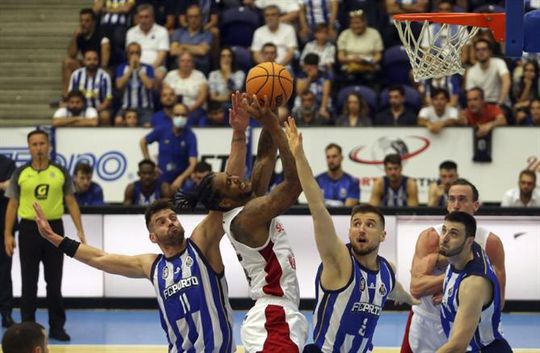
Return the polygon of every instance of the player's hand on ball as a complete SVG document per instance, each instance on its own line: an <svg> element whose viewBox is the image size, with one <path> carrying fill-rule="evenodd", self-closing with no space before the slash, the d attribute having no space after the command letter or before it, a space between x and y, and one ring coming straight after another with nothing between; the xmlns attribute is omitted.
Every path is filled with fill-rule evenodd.
<svg viewBox="0 0 540 353"><path fill-rule="evenodd" d="M264 96L264 101L262 107L256 95L254 95L250 98L248 97L242 100L242 105L245 110L255 119L261 122L262 125L266 127L271 126L274 124L279 126L278 115L271 109L269 100L267 96Z"/></svg>
<svg viewBox="0 0 540 353"><path fill-rule="evenodd" d="M290 115L285 123L285 133L288 141L289 147L292 153L295 157L302 151L303 145L302 134L298 132L298 130L294 119Z"/></svg>

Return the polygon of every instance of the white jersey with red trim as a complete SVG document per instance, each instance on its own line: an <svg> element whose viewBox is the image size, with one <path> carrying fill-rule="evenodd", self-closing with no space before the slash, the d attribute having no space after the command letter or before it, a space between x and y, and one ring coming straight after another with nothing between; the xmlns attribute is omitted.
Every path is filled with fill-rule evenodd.
<svg viewBox="0 0 540 353"><path fill-rule="evenodd" d="M231 230L231 224L235 217L242 211L243 207L239 207L227 212L223 214L223 224L224 230L234 248L248 280L249 284L249 295L254 300L265 297L278 297L287 299L298 306L300 300L298 278L297 280L295 258L287 237L284 227L277 218L272 219L269 229L269 237L263 246L256 248L252 248L235 240L234 236Z"/></svg>
<svg viewBox="0 0 540 353"><path fill-rule="evenodd" d="M420 298L420 304L413 306L413 310L415 314L418 314L438 322L440 319L440 305L433 304L432 300L432 296L425 296ZM487 241L490 231L482 227L478 227L475 236L475 242L481 246L483 250L485 250ZM446 269L442 270L435 268L431 275L437 276L445 273ZM442 229L443 223L433 227L439 236L443 235L442 234Z"/></svg>

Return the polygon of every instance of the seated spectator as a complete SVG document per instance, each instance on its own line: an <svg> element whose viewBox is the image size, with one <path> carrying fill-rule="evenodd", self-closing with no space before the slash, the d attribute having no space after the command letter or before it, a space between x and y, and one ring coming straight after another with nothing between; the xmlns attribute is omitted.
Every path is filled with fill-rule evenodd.
<svg viewBox="0 0 540 353"><path fill-rule="evenodd" d="M273 43L268 42L263 45L261 51L261 60L263 60L263 62L277 62L277 54L278 50L276 45Z"/></svg>
<svg viewBox="0 0 540 353"><path fill-rule="evenodd" d="M158 165L161 172L161 180L171 185L171 190L178 190L191 174L197 162L197 140L196 136L188 125L188 119L185 115L185 106L179 102L173 109L173 125L170 127L165 126L154 129L144 137L139 142L142 153L145 159L150 159L148 148L148 144L158 142Z"/></svg>
<svg viewBox="0 0 540 353"><path fill-rule="evenodd" d="M23 323L14 324L6 330L2 338L1 346L3 353L49 353L48 340L48 336L43 326L34 322L21 322Z"/></svg>
<svg viewBox="0 0 540 353"><path fill-rule="evenodd" d="M211 165L204 161L199 161L195 166L194 170L190 177L184 184L181 190L186 193L190 192L194 192L205 176L211 173L212 169Z"/></svg>
<svg viewBox="0 0 540 353"><path fill-rule="evenodd" d="M127 31L126 42L129 43L135 42L141 44L142 52L140 62L152 66L156 79L160 82L166 74L165 61L169 47L169 35L167 30L163 27L155 23L153 6L148 4L143 4L138 6L137 11L137 16L138 24Z"/></svg>
<svg viewBox="0 0 540 353"><path fill-rule="evenodd" d="M208 105L206 116L202 117L200 121L199 126L206 127L228 127L228 119L226 119L225 111L220 103L214 102L210 102Z"/></svg>
<svg viewBox="0 0 540 353"><path fill-rule="evenodd" d="M311 39L318 28L324 27L326 30L326 35L329 35L332 40L335 41L337 37L336 27L339 8L339 0L323 0L321 1L302 1L299 13L299 23L300 25L299 36L304 42Z"/></svg>
<svg viewBox="0 0 540 353"><path fill-rule="evenodd" d="M504 195L501 203L501 207L540 207L540 190L536 186L536 173L531 170L522 170L519 175L519 179L518 188L514 188L507 191Z"/></svg>
<svg viewBox="0 0 540 353"><path fill-rule="evenodd" d="M189 26L189 17L188 13L189 9L192 5L197 5L201 10L201 22L203 25L203 31L209 31L213 34L219 34L218 24L219 20L219 15L218 17L219 10L217 5L216 0L185 0L179 2L179 14L178 18L179 20L180 26L185 28Z"/></svg>
<svg viewBox="0 0 540 353"><path fill-rule="evenodd" d="M316 102L315 94L310 91L305 91L300 97L300 105L293 108L292 114L295 119L297 126L319 126L323 124L323 122L319 115L319 110L317 109Z"/></svg>
<svg viewBox="0 0 540 353"><path fill-rule="evenodd" d="M538 65L536 61L528 61L523 64L523 73L519 78L515 77L512 91L515 103L513 106L515 116L520 109L525 109L529 107L533 99L540 97L539 93L540 79L538 73ZM518 120L517 115L515 120Z"/></svg>
<svg viewBox="0 0 540 353"><path fill-rule="evenodd" d="M404 105L405 99L405 91L403 87L399 85L395 85L388 88L389 101L389 107L376 115L375 125L384 126L384 125L391 126L407 126L405 125L413 126L417 125L417 117L416 113Z"/></svg>
<svg viewBox="0 0 540 353"><path fill-rule="evenodd" d="M58 109L54 114L52 124L54 127L67 126L98 126L98 113L96 109L92 107L86 107L86 99L81 91L76 90L68 93L67 98L67 106Z"/></svg>
<svg viewBox="0 0 540 353"><path fill-rule="evenodd" d="M69 91L78 90L83 93L86 98L86 107L93 107L98 111L99 125L103 126L107 126L111 124L112 92L112 85L110 76L106 71L98 67L99 66L98 53L92 50L88 50L84 55L84 67L77 69L72 73L68 87Z"/></svg>
<svg viewBox="0 0 540 353"><path fill-rule="evenodd" d="M243 88L246 74L242 71L237 69L233 51L228 47L223 47L220 52L219 69L210 72L208 80L209 92L209 98L211 102L216 102L226 109L230 106L229 102L232 93L239 91Z"/></svg>
<svg viewBox="0 0 540 353"><path fill-rule="evenodd" d="M331 142L325 149L327 166L329 170L318 175L316 179L324 195L325 205L332 207L341 207L343 206L350 207L358 204L360 197L359 180L351 175L343 171L342 164L343 159L341 146Z"/></svg>
<svg viewBox="0 0 540 353"><path fill-rule="evenodd" d="M167 183L159 181L157 168L155 163L149 159L144 159L138 163L138 170L137 174L140 179L127 185L124 194L124 200L123 204L126 206L135 205L143 206L144 205L148 205L161 198L166 198L170 196L169 186Z"/></svg>
<svg viewBox="0 0 540 353"><path fill-rule="evenodd" d="M84 8L79 13L79 25L76 29L73 34L67 50L68 56L64 59L62 67L63 77L63 95L67 97L69 82L72 72L81 67L81 61L78 57L79 55L84 56L85 51L92 50L98 53L101 65L104 69L108 66L111 53L110 42L108 38L97 28L96 21L96 17L91 8Z"/></svg>
<svg viewBox="0 0 540 353"><path fill-rule="evenodd" d="M336 126L360 127L371 126L373 122L369 116L369 108L364 100L361 95L355 92L351 92L346 98L345 103L343 107L343 111L342 115L338 118L336 122Z"/></svg>
<svg viewBox="0 0 540 353"><path fill-rule="evenodd" d="M316 26L314 35L315 39L307 43L304 48L301 55L301 64L304 64L304 58L311 53L319 55L319 69L333 75L333 66L335 62L336 47L333 43L329 41L329 31L327 26L323 24L320 24ZM337 2L332 0L332 3Z"/></svg>
<svg viewBox="0 0 540 353"><path fill-rule="evenodd" d="M130 108L123 110L123 114L119 116L118 115L116 116L114 125L118 127L135 127L139 126L139 121L138 114L137 110ZM148 126L149 127L152 125Z"/></svg>
<svg viewBox="0 0 540 353"><path fill-rule="evenodd" d="M340 1L338 11L338 20L334 27L338 30L342 30L349 27L350 23L350 12L358 10L363 10L364 14L369 26L375 28L379 29L388 23L388 17L385 10L383 1L377 0L348 0L346 1Z"/></svg>
<svg viewBox="0 0 540 353"><path fill-rule="evenodd" d="M164 80L164 84L170 86L174 91L178 99L177 101L182 103L188 107L189 113L189 126L197 126L201 117L204 116L204 110L208 92L208 87L205 75L201 72L194 69L193 58L190 53L183 53L178 59L178 69L168 72Z"/></svg>
<svg viewBox="0 0 540 353"><path fill-rule="evenodd" d="M276 63L283 65L289 65L294 57L294 53L297 48L297 42L295 28L289 24L280 22L280 11L278 7L274 5L269 5L264 10L264 14L265 24L256 30L253 37L251 48L255 63L259 64L265 61L262 55L261 50L263 45L270 42L276 45L277 49L277 56Z"/></svg>
<svg viewBox="0 0 540 353"><path fill-rule="evenodd" d="M382 58L383 44L380 34L375 28L368 27L364 14L362 10L359 10L350 12L350 27L342 32L339 36L337 42L338 60L345 75L347 80L354 80L355 84L373 82L375 79L375 75L380 69L379 64Z"/></svg>
<svg viewBox="0 0 540 353"><path fill-rule="evenodd" d="M310 91L314 93L316 98L316 105L321 118L327 121L331 119L332 104L330 96L331 94L331 80L328 74L319 70L318 66L319 62L319 55L310 52L304 59L304 64L302 67L302 71L297 77L295 86L297 98L298 97L306 91ZM297 99L295 105L299 105L299 97Z"/></svg>
<svg viewBox="0 0 540 353"><path fill-rule="evenodd" d="M501 109L495 104L486 103L484 99L484 91L480 88L476 87L467 91L467 108L461 112L460 120L460 124L472 126L476 128L476 136L483 137L489 134L495 127L507 125L506 119Z"/></svg>
<svg viewBox="0 0 540 353"><path fill-rule="evenodd" d="M152 91L154 83L154 72L153 67L140 61L141 57L141 47L138 43L134 42L127 45L127 62L118 66L116 72L116 87L122 95L122 104L121 109L118 113L115 121L121 117L126 109L134 109L137 111L138 119L142 126L147 127L151 127L151 119L153 112L153 96Z"/></svg>
<svg viewBox="0 0 540 353"><path fill-rule="evenodd" d="M212 34L203 28L201 9L197 4L192 4L187 9L187 27L176 29L171 37L171 47L170 54L173 56L180 56L182 53L189 52L193 57L196 69L207 75L210 69L210 50L212 43Z"/></svg>
<svg viewBox="0 0 540 353"><path fill-rule="evenodd" d="M376 179L373 186L369 203L374 206L379 207L411 207L418 206L418 190L416 180L407 176L402 175L402 163L400 154L389 154L384 159L384 166L385 176Z"/></svg>
<svg viewBox="0 0 540 353"><path fill-rule="evenodd" d="M447 206L448 198L448 192L452 183L458 179L459 177L457 170L457 164L452 161L448 160L443 162L439 165L439 176L438 180L430 184L428 190L428 207L439 207L443 208Z"/></svg>
<svg viewBox="0 0 540 353"><path fill-rule="evenodd" d="M540 126L540 98L532 100L530 105L528 109L519 112L516 118L517 124L527 126Z"/></svg>
<svg viewBox="0 0 540 353"><path fill-rule="evenodd" d="M93 169L87 162L80 162L75 165L73 181L75 189L74 195L79 206L99 206L104 204L103 190L100 185L92 181Z"/></svg>
<svg viewBox="0 0 540 353"><path fill-rule="evenodd" d="M124 60L124 54L123 50L125 45L126 36L126 32L129 25L132 10L135 4L135 0L117 0L113 1L99 0L95 0L93 6L94 13L101 19L100 30L104 35L110 39L111 43L111 66L115 66Z"/></svg>
<svg viewBox="0 0 540 353"><path fill-rule="evenodd" d="M136 0L136 6L143 4L149 4L153 6L154 12L155 22L164 27L171 33L177 27L178 7L174 0ZM136 24L137 18L136 16L133 16L134 24ZM183 0L182 4L185 3Z"/></svg>
<svg viewBox="0 0 540 353"><path fill-rule="evenodd" d="M449 94L449 105L457 108L459 103L459 97L461 93L461 87L460 76L456 74L451 76L446 76L439 78L432 78L425 80L421 81L417 88L422 97L425 106L432 105L431 97L433 90L438 89L447 91Z"/></svg>
<svg viewBox="0 0 540 353"><path fill-rule="evenodd" d="M250 6L255 5L258 9L265 10L271 5L279 10L280 14L278 15L281 22L293 25L297 22L299 14L300 8L300 0L243 0L244 6Z"/></svg>
<svg viewBox="0 0 540 353"><path fill-rule="evenodd" d="M458 125L458 110L454 107L450 106L449 101L449 95L448 91L441 89L433 89L431 92L431 105L421 109L418 115L418 125L427 127L431 133L437 134L445 127Z"/></svg>
<svg viewBox="0 0 540 353"><path fill-rule="evenodd" d="M160 95L161 110L153 114L151 121L151 127L155 128L163 126L171 127L172 125L173 108L177 101L176 95L174 91L171 87L165 85L162 87Z"/></svg>

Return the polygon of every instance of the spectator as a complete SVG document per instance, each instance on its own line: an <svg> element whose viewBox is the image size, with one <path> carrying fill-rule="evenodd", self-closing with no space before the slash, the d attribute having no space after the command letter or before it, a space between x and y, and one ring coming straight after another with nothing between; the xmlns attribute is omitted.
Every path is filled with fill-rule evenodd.
<svg viewBox="0 0 540 353"><path fill-rule="evenodd" d="M116 126L116 120L120 119L126 109L135 109L139 120L142 126L147 127L151 127L151 119L153 112L153 96L152 91L154 84L154 70L152 66L141 62L141 47L139 43L134 42L127 45L127 63L120 64L116 71L116 88L123 94L121 111L119 111L114 121Z"/></svg>
<svg viewBox="0 0 540 353"><path fill-rule="evenodd" d="M182 53L178 59L178 69L170 71L166 76L163 83L169 86L175 91L178 101L186 105L189 111L189 117L188 126L194 126L199 124L199 120L204 114L205 103L207 99L208 87L206 78L202 72L194 69L193 58L190 53Z"/></svg>
<svg viewBox="0 0 540 353"><path fill-rule="evenodd" d="M188 52L193 56L196 69L207 75L210 69L210 50L212 43L212 34L203 28L203 24L201 16L201 8L196 4L192 4L187 9L187 27L175 30L171 38L171 47L170 54L173 56L179 56L183 53Z"/></svg>
<svg viewBox="0 0 540 353"><path fill-rule="evenodd" d="M231 105L227 103L230 101L231 94L242 89L244 84L246 74L242 71L237 69L234 54L231 48L227 47L223 47L220 52L219 69L210 72L208 80L210 101L219 103L225 109Z"/></svg>
<svg viewBox="0 0 540 353"><path fill-rule="evenodd" d="M322 0L320 1L302 1L301 4L299 20L300 27L299 36L304 42L311 39L319 27L320 26L326 28L326 35L328 36L334 41L337 37L336 27L339 8L339 0Z"/></svg>
<svg viewBox="0 0 540 353"><path fill-rule="evenodd" d="M391 21L392 16L397 14L416 13L423 13L428 12L430 0L385 0L385 11L388 16L384 17L391 19L383 25L381 31L383 35L384 42L387 47L401 44L397 30L394 25L392 19ZM411 25L414 37L418 39L421 27L421 24L413 22Z"/></svg>
<svg viewBox="0 0 540 353"><path fill-rule="evenodd" d="M376 73L380 70L379 64L382 58L383 44L381 36L377 30L367 26L367 22L365 18L363 10L358 10L350 12L350 27L342 32L339 36L337 41L338 59L347 80L355 80L356 84L361 83L374 82Z"/></svg>
<svg viewBox="0 0 540 353"><path fill-rule="evenodd" d="M395 85L388 88L389 102L389 107L376 115L375 125L406 126L407 125L412 126L417 125L417 114L404 105L405 99L405 91L402 85Z"/></svg>
<svg viewBox="0 0 540 353"><path fill-rule="evenodd" d="M54 127L67 126L98 126L98 113L96 109L92 107L86 107L86 100L84 95L81 91L75 90L68 93L67 98L67 106L58 109L54 114L52 124Z"/></svg>
<svg viewBox="0 0 540 353"><path fill-rule="evenodd" d="M518 125L533 126L540 126L540 98L532 99L529 109L524 112L524 116L520 118L520 115L518 115L517 120Z"/></svg>
<svg viewBox="0 0 540 353"><path fill-rule="evenodd" d="M319 115L319 110L317 109L316 102L315 94L310 91L305 91L300 97L300 105L293 108L292 115L294 116L295 120L297 126L318 126L322 125L322 120Z"/></svg>
<svg viewBox="0 0 540 353"><path fill-rule="evenodd" d="M134 109L129 108L124 110L122 115L116 117L115 122L115 126L130 127L137 127L139 124L138 112ZM151 127L151 125L148 126Z"/></svg>
<svg viewBox="0 0 540 353"><path fill-rule="evenodd" d="M331 94L331 80L328 74L319 70L318 66L319 62L319 55L312 53L306 55L302 68L303 72L298 75L295 88L297 97L307 91L310 91L314 93L316 98L316 106L322 119L329 121L331 117L332 104L330 96ZM299 105L299 99L296 100L296 105Z"/></svg>
<svg viewBox="0 0 540 353"><path fill-rule="evenodd" d="M182 5L177 2L173 0L136 0L136 7L142 4L149 4L153 6L154 12L155 22L165 27L171 33L176 28L177 24L178 10L179 10L177 5ZM134 20L136 21L138 17L134 16Z"/></svg>
<svg viewBox="0 0 540 353"><path fill-rule="evenodd" d="M153 6L148 4L143 4L138 6L137 13L138 24L128 30L126 39L127 43L137 42L141 45L142 51L140 62L152 66L156 78L160 83L166 72L165 65L165 61L169 47L169 34L165 28L155 23Z"/></svg>
<svg viewBox="0 0 540 353"><path fill-rule="evenodd" d="M124 195L124 206L137 205L141 206L148 205L161 198L165 198L170 196L169 184L159 181L158 176L158 172L156 168L156 164L150 159L144 159L139 162L137 175L138 175L140 179L127 185Z"/></svg>
<svg viewBox="0 0 540 353"><path fill-rule="evenodd" d="M88 163L82 162L78 162L75 167L73 180L75 189L74 195L79 206L100 206L104 204L103 190L100 185L92 181L93 169Z"/></svg>
<svg viewBox="0 0 540 353"><path fill-rule="evenodd" d="M467 108L461 112L460 123L475 127L476 129L476 135L479 137L483 137L489 134L496 126L503 126L507 124L506 119L501 109L495 104L486 103L484 99L484 93L482 89L477 87L475 87L467 91Z"/></svg>
<svg viewBox="0 0 540 353"><path fill-rule="evenodd" d="M261 59L265 62L277 62L277 56L278 51L277 46L273 43L268 42L263 45L263 46L261 50Z"/></svg>
<svg viewBox="0 0 540 353"><path fill-rule="evenodd" d="M468 69L466 73L465 88L468 91L475 87L479 87L484 91L485 102L503 105L509 105L509 93L511 85L510 75L506 64L503 59L491 57L492 53L490 42L484 39L479 39L474 44L477 61L473 66Z"/></svg>
<svg viewBox="0 0 540 353"><path fill-rule="evenodd" d="M211 173L212 169L211 165L204 161L199 161L195 166L194 170L190 177L184 184L181 190L186 193L190 192L194 192L205 176Z"/></svg>
<svg viewBox="0 0 540 353"><path fill-rule="evenodd" d="M244 6L250 6L254 4L258 9L262 9L265 11L268 7L272 6L279 10L279 20L284 23L295 25L298 19L300 8L300 0L244 0Z"/></svg>
<svg viewBox="0 0 540 353"><path fill-rule="evenodd" d="M518 188L514 188L507 191L504 195L501 204L502 207L540 207L540 190L536 186L536 175L535 171L529 170L522 170L519 175L519 179Z"/></svg>
<svg viewBox="0 0 540 353"><path fill-rule="evenodd" d="M23 322L12 326L5 332L2 338L2 349L3 353L49 353L48 344L48 337L43 326L34 322Z"/></svg>
<svg viewBox="0 0 540 353"><path fill-rule="evenodd" d="M520 120L517 115L519 111L527 109L530 105L532 100L540 97L539 92L540 79L538 73L538 65L536 61L526 61L523 66L523 73L520 78L514 80L513 90L512 90L515 103L513 107L516 116L516 120Z"/></svg>
<svg viewBox="0 0 540 353"><path fill-rule="evenodd" d="M225 116L225 112L221 104L217 102L209 102L207 112L205 117L201 118L199 126L210 127L228 127L228 122Z"/></svg>
<svg viewBox="0 0 540 353"><path fill-rule="evenodd" d="M297 44L296 33L292 25L285 23L281 23L279 18L280 12L279 8L275 5L269 5L264 10L264 14L265 24L256 30L254 33L251 49L254 59L257 64L261 63L265 61L262 55L261 50L264 44L269 42L275 44L277 48L277 56L276 63L283 65L289 65L294 57L294 53L297 48Z"/></svg>
<svg viewBox="0 0 540 353"><path fill-rule="evenodd" d="M449 95L448 91L441 89L433 89L431 92L431 105L421 109L418 115L418 125L427 127L427 129L432 133L437 134L445 127L458 125L458 112L456 108L449 105Z"/></svg>
<svg viewBox="0 0 540 353"><path fill-rule="evenodd" d="M389 22L385 7L384 1L376 0L348 0L339 2L339 14L338 23L336 23L335 27L342 30L349 27L350 23L350 12L358 10L363 10L365 16L369 26L375 28L380 29Z"/></svg>
<svg viewBox="0 0 540 353"><path fill-rule="evenodd" d="M70 79L69 87L69 91L78 90L83 93L86 98L86 107L93 107L98 111L99 125L106 126L111 124L112 91L112 85L110 76L106 71L98 67L99 63L97 51L89 50L84 55L84 67L78 69L73 72Z"/></svg>
<svg viewBox="0 0 540 353"><path fill-rule="evenodd" d="M418 206L418 192L416 180L407 176L402 175L402 163L400 154L389 154L384 159L384 166L385 176L381 178L377 178L374 183L371 196L369 203L374 206L397 207L413 207Z"/></svg>
<svg viewBox="0 0 540 353"><path fill-rule="evenodd" d="M301 63L304 64L304 59L309 53L313 53L319 55L319 69L333 75L333 67L335 60L336 47L333 43L329 41L329 32L328 27L324 24L320 24L315 27L314 40L307 43L304 48L301 55ZM337 1L332 0L332 4Z"/></svg>
<svg viewBox="0 0 540 353"><path fill-rule="evenodd" d="M318 175L316 179L324 195L325 205L332 207L339 207L343 206L350 207L358 204L360 198L359 181L358 179L343 171L342 166L343 159L341 146L331 142L325 149L326 159L328 170Z"/></svg>
<svg viewBox="0 0 540 353"><path fill-rule="evenodd" d="M117 0L113 1L99 0L95 0L93 6L94 13L101 18L100 30L111 40L111 62L112 66L116 65L124 60L123 49L125 45L126 33L128 27L130 23L131 12L135 4L135 0Z"/></svg>
<svg viewBox="0 0 540 353"><path fill-rule="evenodd" d="M432 78L425 80L421 81L417 88L422 97L423 101L425 105L432 105L431 97L433 90L437 89L447 91L449 95L449 105L457 108L459 103L459 97L461 93L461 87L460 76L456 74L451 76L446 76L439 78Z"/></svg>
<svg viewBox="0 0 540 353"><path fill-rule="evenodd" d="M442 162L439 166L439 176L438 180L430 184L428 190L428 207L446 207L448 200L448 192L452 183L458 179L459 177L457 170L457 164L452 161L448 160Z"/></svg>
<svg viewBox="0 0 540 353"><path fill-rule="evenodd" d="M179 2L179 20L180 26L185 28L189 26L189 17L188 12L190 7L194 5L198 6L201 11L201 22L203 25L203 31L209 31L213 34L219 34L218 24L219 18L218 14L219 10L217 5L216 0L186 0Z"/></svg>
<svg viewBox="0 0 540 353"><path fill-rule="evenodd" d="M153 114L151 121L152 128L157 128L163 126L172 127L173 108L176 103L177 99L176 95L174 91L171 87L167 86L163 86L161 90L160 97L160 102L163 109Z"/></svg>
<svg viewBox="0 0 540 353"><path fill-rule="evenodd" d="M369 115L369 108L368 106L360 94L355 92L351 92L353 93L348 94L343 108L343 112L336 122L336 126L363 127L372 125L372 121Z"/></svg>
<svg viewBox="0 0 540 353"><path fill-rule="evenodd" d="M188 119L185 115L186 109L184 105L180 103L174 106L173 111L173 123L172 127L164 127L155 128L148 134L140 140L140 147L145 159L151 159L148 150L148 145L154 142L158 142L158 164L159 168L162 173L161 180L171 185L171 190L176 190L182 186L192 172L197 161L197 139L195 135L188 125Z"/></svg>
<svg viewBox="0 0 540 353"><path fill-rule="evenodd" d="M104 69L108 66L111 53L110 40L96 27L96 18L92 9L88 8L84 8L79 13L79 25L76 29L73 34L67 50L68 56L64 59L62 67L63 77L63 95L67 96L69 83L72 72L81 67L81 61L77 58L80 53L83 57L86 51L92 50L98 53L101 65Z"/></svg>

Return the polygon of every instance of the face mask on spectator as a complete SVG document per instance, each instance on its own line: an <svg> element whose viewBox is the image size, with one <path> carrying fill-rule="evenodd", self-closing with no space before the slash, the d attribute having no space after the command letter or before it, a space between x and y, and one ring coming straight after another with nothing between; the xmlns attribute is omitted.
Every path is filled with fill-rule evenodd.
<svg viewBox="0 0 540 353"><path fill-rule="evenodd" d="M187 117L183 116L174 116L173 119L173 123L176 128L183 128L187 123Z"/></svg>

